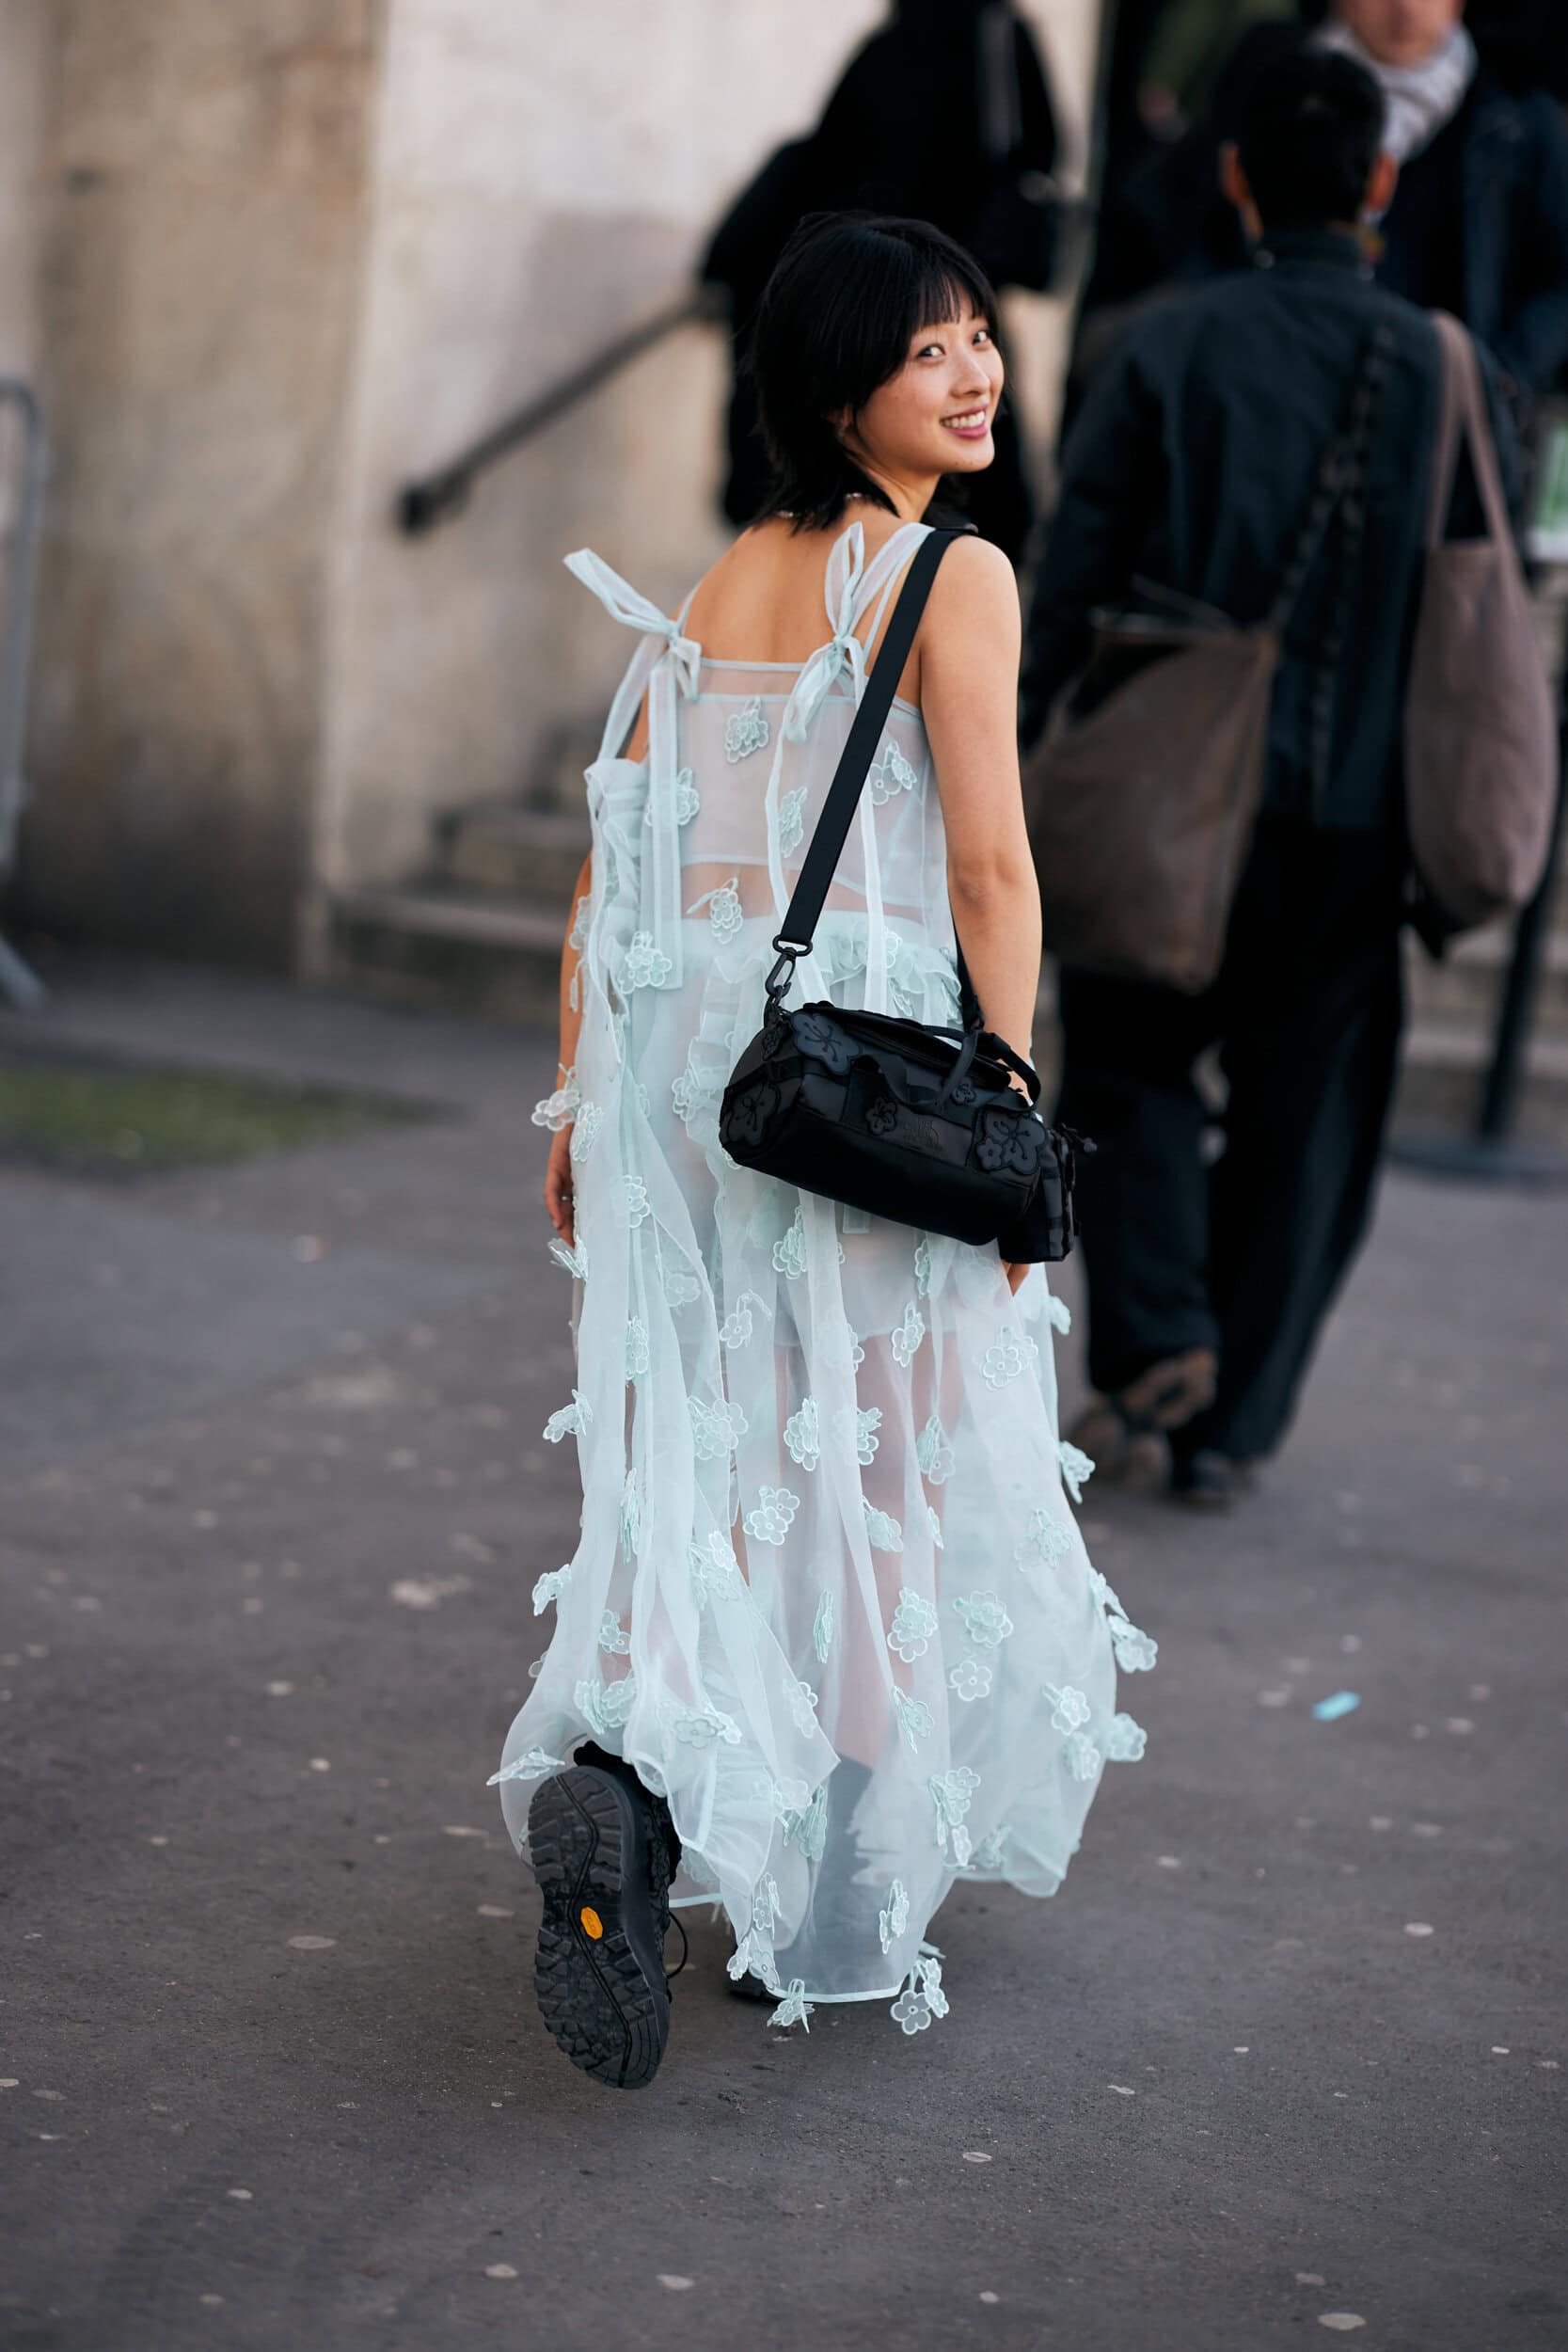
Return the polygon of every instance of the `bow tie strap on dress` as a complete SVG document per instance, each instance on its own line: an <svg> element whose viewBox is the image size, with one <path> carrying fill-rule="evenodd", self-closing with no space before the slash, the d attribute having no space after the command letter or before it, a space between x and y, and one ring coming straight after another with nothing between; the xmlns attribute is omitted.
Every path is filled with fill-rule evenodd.
<svg viewBox="0 0 1568 2352"><path fill-rule="evenodd" d="M831 550L824 579L824 601L833 635L802 665L784 714L782 732L791 742L803 742L824 700L841 675L847 671L856 706L863 696L867 669L865 646L857 631L874 597L881 591L878 626L894 579L929 530L923 524L902 524L866 564L863 527L857 521L839 536Z"/></svg>
<svg viewBox="0 0 1568 2352"><path fill-rule="evenodd" d="M642 633L643 639L616 692L606 724L599 755L601 761L621 756L646 692L649 722L650 890L647 895L654 946L670 961L659 986L676 990L683 981L681 878L677 810L678 787L677 700L698 694L703 648L683 634L680 621L669 618L591 550L580 549L564 558L566 568L596 596L613 619Z"/></svg>
<svg viewBox="0 0 1568 2352"><path fill-rule="evenodd" d="M777 918L782 920L789 898L777 844L778 796L784 741L801 742L836 680L847 671L856 707L863 697L868 673L865 647L858 632L868 612L874 612L868 637L875 645L894 587L902 570L929 533L929 526L917 522L899 526L866 564L863 525L856 522L840 536L831 551L824 584L825 605L834 635L804 663L784 717L768 789L769 861ZM863 798L857 816L866 898L866 976L863 1000L868 1009L888 1011L889 939L881 897L879 850L874 807L868 795ZM825 993L829 976L804 958L798 977L808 993Z"/></svg>
<svg viewBox="0 0 1568 2352"><path fill-rule="evenodd" d="M863 527L855 522L843 532L831 549L824 578L824 602L834 634L801 664L777 730L765 794L766 829L769 878L776 921L782 917L790 895L784 871L780 836L780 787L786 745L806 742L812 723L836 679L847 666L856 705L863 692L866 672L863 648L855 633L860 610L859 592L865 569ZM800 978L819 993L826 981L808 958Z"/></svg>
<svg viewBox="0 0 1568 2352"><path fill-rule="evenodd" d="M863 696L868 673L865 647L857 632L874 600L879 596L870 638L875 643L893 586L901 570L928 533L928 525L904 524L895 531L866 564L863 525L855 521L832 544L824 578L824 608L834 633L801 666L779 727L766 794L769 872L776 918L781 920L789 898L778 840L780 787L785 743L806 742L813 722L839 678L847 673L856 707ZM885 928L879 904L871 916L868 952L878 1009L885 1009ZM861 834L869 873L875 874L877 856L873 811L868 802L862 814ZM827 987L827 975L805 959L800 976L803 987L819 993Z"/></svg>
<svg viewBox="0 0 1568 2352"><path fill-rule="evenodd" d="M876 812L869 794L863 794L857 817L866 898L866 961L863 1001L867 1009L885 1015L890 1009L891 943L883 896ZM900 573L929 534L930 526L916 523L900 526L877 552L861 581L857 600L857 623L872 611L867 639L875 646Z"/></svg>
<svg viewBox="0 0 1568 2352"><path fill-rule="evenodd" d="M841 674L847 668L857 706L863 692L866 672L864 650L856 631L861 613L861 591L865 573L863 528L857 521L836 540L831 551L824 580L825 605L834 634L811 655L800 673L780 730L791 742L804 742L821 704Z"/></svg>

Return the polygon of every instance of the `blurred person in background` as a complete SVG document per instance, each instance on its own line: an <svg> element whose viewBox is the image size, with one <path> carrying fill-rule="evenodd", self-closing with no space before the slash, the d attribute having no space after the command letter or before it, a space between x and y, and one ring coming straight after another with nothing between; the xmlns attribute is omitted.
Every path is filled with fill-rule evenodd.
<svg viewBox="0 0 1568 2352"><path fill-rule="evenodd" d="M1139 92L1140 116L1155 136L1178 136L1191 122L1208 118L1219 77L1242 35L1258 23L1296 20L1296 0L1171 0L1158 22L1143 63Z"/></svg>
<svg viewBox="0 0 1568 2352"><path fill-rule="evenodd" d="M1134 310L1152 296L1246 263L1242 224L1219 187L1219 163L1257 73L1284 52L1309 42L1352 55L1377 77L1389 109L1389 142L1402 174L1390 205L1366 228L1380 278L1393 293L1457 315L1497 358L1519 423L1528 429L1533 404L1568 364L1568 130L1544 82L1562 71L1563 34L1515 0L1488 0L1476 14L1480 42L1465 28L1464 0L1333 0L1328 9L1305 0L1297 23L1256 24L1239 41L1216 83L1210 113L1173 146L1154 152L1108 196L1075 355L1072 413L1093 371Z"/></svg>
<svg viewBox="0 0 1568 2352"><path fill-rule="evenodd" d="M1382 150L1386 104L1375 76L1344 53L1299 47L1255 75L1243 106L1227 183L1254 246L1254 266L1172 299L1130 327L1095 386L1067 448L1062 491L1034 601L1025 660L1024 736L1032 741L1087 657L1093 612L1126 605L1144 580L1253 627L1274 610L1325 456L1364 384L1367 402L1358 474L1335 509L1291 615L1273 695L1261 818L1234 906L1222 972L1203 995L1064 969L1059 998L1066 1057L1059 1116L1100 1145L1081 1177L1095 1406L1072 1436L1112 1475L1141 1436L1167 1434L1176 1495L1223 1507L1283 1438L1320 1326L1367 1229L1403 1019L1399 943L1404 891L1402 732L1443 375L1438 338L1419 310L1374 283L1361 230L1392 199L1397 165ZM1205 1164L1212 1116L1194 1075L1199 1057L1216 1047L1228 1088L1223 1156ZM1475 528L1457 500L1450 532Z"/></svg>
<svg viewBox="0 0 1568 2352"><path fill-rule="evenodd" d="M1275 57L1291 53L1307 40L1312 0L1288 8L1246 25L1212 71L1201 103L1195 97L1189 119L1169 124L1170 136L1147 143L1117 170L1108 157L1092 265L1082 295L1063 406L1063 438L1069 432L1088 385L1132 319L1151 303L1247 262L1247 247L1241 222L1221 183L1220 159L1225 146L1233 140L1247 89L1256 73ZM1162 15L1137 75L1140 107L1158 46Z"/></svg>
<svg viewBox="0 0 1568 2352"><path fill-rule="evenodd" d="M993 285L1044 288L1053 278L1056 215L1049 181L1058 155L1057 125L1046 70L1033 35L1007 0L897 0L892 19L851 58L815 133L778 151L733 205L709 243L699 275L727 297L736 359L722 511L739 528L753 520L768 493L768 468L743 360L758 300L788 239L807 215L858 210L928 220L975 255ZM996 464L966 485L965 513L1016 564L1028 539L1035 512L1016 421L1006 409L995 421Z"/></svg>
<svg viewBox="0 0 1568 2352"><path fill-rule="evenodd" d="M1400 188L1378 225L1381 282L1424 308L1445 310L1463 320L1497 360L1521 425L1528 424L1535 397L1552 384L1568 359L1568 138L1559 108L1543 88L1512 88L1484 63L1464 21L1464 0L1338 0L1317 40L1369 66L1380 82L1388 109L1387 147L1401 166Z"/></svg>

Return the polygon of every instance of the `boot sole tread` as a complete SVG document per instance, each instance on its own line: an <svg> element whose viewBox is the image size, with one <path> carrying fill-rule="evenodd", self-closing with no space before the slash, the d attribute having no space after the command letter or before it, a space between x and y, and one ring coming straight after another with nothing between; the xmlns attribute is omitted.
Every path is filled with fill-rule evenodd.
<svg viewBox="0 0 1568 2352"><path fill-rule="evenodd" d="M659 1939L651 1889L628 1883L627 1820L618 1794L596 1771L573 1767L541 1785L530 1810L529 1851L545 1906L535 1955L534 1988L541 2014L555 2042L572 2062L595 2079L622 2089L642 2087L656 2074L668 2039L669 1999L662 1973L651 1978L627 1931L627 1913L641 1902L648 1908L646 1941L657 1951ZM593 1939L580 1923L585 1906L598 1913L603 1935Z"/></svg>

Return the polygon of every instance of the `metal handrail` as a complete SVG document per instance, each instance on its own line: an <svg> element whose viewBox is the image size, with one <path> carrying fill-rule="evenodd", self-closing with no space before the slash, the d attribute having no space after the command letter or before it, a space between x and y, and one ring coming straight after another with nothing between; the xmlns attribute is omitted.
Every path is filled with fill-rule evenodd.
<svg viewBox="0 0 1568 2352"><path fill-rule="evenodd" d="M0 641L0 878L12 864L20 819L29 795L23 771L44 493L48 469L48 444L41 409L31 386L20 379L0 377L0 407L14 406L21 416L24 446L20 499L3 637ZM0 993L18 1010L36 1010L45 1000L45 989L20 956L0 936Z"/></svg>
<svg viewBox="0 0 1568 2352"><path fill-rule="evenodd" d="M397 497L398 524L407 535L420 535L460 512L475 479L565 411L573 407L647 350L689 324L716 320L723 315L722 297L703 287L681 296L607 344L593 358L518 408L441 469L405 485Z"/></svg>

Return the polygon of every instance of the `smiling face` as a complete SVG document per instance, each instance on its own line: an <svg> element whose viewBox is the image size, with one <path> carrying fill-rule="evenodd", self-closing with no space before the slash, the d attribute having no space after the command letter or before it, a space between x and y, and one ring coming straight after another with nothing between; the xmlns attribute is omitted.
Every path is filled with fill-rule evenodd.
<svg viewBox="0 0 1568 2352"><path fill-rule="evenodd" d="M845 445L877 480L908 483L983 470L995 457L992 429L1004 381L1004 364L987 319L964 298L955 306L961 315L924 326L911 338L904 364L872 394L855 417L839 421Z"/></svg>
<svg viewBox="0 0 1568 2352"><path fill-rule="evenodd" d="M1464 0L1337 0L1335 16L1358 39L1366 52L1382 66L1400 69L1420 66L1443 45L1464 14Z"/></svg>

